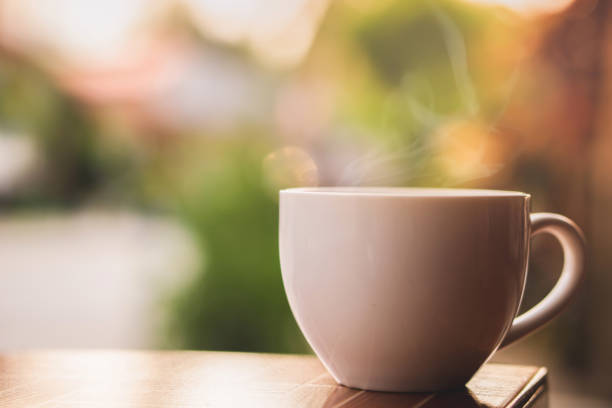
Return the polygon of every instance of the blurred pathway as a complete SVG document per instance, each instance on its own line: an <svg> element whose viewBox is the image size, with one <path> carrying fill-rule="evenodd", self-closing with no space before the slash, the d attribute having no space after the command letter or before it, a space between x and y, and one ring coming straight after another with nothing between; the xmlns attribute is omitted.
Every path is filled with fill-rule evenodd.
<svg viewBox="0 0 612 408"><path fill-rule="evenodd" d="M164 317L162 303L179 286L189 279L197 264L197 251L189 235L177 224L165 219L153 218L126 212L86 211L67 215L41 215L0 218L0 350L20 348L97 347L142 348L158 345L157 334Z"/></svg>

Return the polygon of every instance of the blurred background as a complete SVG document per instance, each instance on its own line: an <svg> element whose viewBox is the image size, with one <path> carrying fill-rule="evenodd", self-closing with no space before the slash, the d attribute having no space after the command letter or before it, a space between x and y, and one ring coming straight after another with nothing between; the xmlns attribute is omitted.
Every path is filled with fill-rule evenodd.
<svg viewBox="0 0 612 408"><path fill-rule="evenodd" d="M604 407L612 403L612 216L612 3L604 0L241 0L226 2L219 0L0 0L0 349L66 347L177 348L279 352L309 352L290 313L282 287L277 250L277 198L279 187L324 185L370 185L499 188L531 192L533 211L563 212L584 228L589 242L588 276L579 296L559 319L537 334L498 353L494 360L550 367L553 406ZM561 250L551 237L535 239L523 310L533 305L553 286L562 263Z"/></svg>

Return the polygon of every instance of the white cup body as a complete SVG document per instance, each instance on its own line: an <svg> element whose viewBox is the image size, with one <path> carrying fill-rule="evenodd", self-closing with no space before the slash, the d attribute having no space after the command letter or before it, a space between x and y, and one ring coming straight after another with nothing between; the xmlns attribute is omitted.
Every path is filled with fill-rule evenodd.
<svg viewBox="0 0 612 408"><path fill-rule="evenodd" d="M338 383L357 388L384 391L434 391L462 387L500 345L518 310L525 283L530 233L529 210L529 194L488 190L338 188L284 189L280 194L280 254L283 282L292 311L308 342Z"/></svg>

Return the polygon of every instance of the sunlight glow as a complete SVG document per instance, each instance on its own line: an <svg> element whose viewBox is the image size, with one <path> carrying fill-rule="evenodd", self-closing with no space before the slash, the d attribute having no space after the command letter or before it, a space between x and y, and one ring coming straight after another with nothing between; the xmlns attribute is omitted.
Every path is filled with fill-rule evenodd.
<svg viewBox="0 0 612 408"><path fill-rule="evenodd" d="M127 44L138 38L143 23L159 5L159 1L136 0L109 0L102 2L96 2L77 0L51 0L43 2L32 0L5 0L0 5L0 34L21 46L31 47L37 50L58 54L71 61L86 59L93 63L103 63L110 60L115 60L122 52Z"/></svg>
<svg viewBox="0 0 612 408"><path fill-rule="evenodd" d="M310 48L320 21L328 5L328 0L276 0L272 1L250 0L239 0L231 2L220 0L182 0L199 29L213 38L226 42L246 45L261 59L270 65L282 67L291 66L300 62Z"/></svg>
<svg viewBox="0 0 612 408"><path fill-rule="evenodd" d="M560 12L571 4L575 0L463 0L467 2L494 5L500 5L521 13L528 14L551 13Z"/></svg>
<svg viewBox="0 0 612 408"><path fill-rule="evenodd" d="M102 2L90 0L49 0L40 4L35 0L2 0L0 4L0 40L8 41L17 48L28 48L54 56L60 56L65 61L91 65L113 63L125 57L126 49L147 41L154 31L156 24L163 23L173 8L186 11L188 17L198 29L208 37L218 41L245 46L258 58L265 63L283 68L298 64L309 50L320 22L328 6L328 0L238 0L231 2L219 0L109 0Z"/></svg>

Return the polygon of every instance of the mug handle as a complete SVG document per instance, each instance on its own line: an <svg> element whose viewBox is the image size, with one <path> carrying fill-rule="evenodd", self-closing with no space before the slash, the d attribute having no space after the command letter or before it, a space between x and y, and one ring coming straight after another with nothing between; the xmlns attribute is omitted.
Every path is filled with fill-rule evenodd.
<svg viewBox="0 0 612 408"><path fill-rule="evenodd" d="M505 337L500 347L504 347L542 326L556 316L569 301L577 289L584 274L585 244L584 236L580 228L569 218L553 213L535 213L530 215L531 225L531 237L543 233L550 233L560 242L564 256L564 264L560 277L551 291L537 305L514 319L511 327Z"/></svg>

